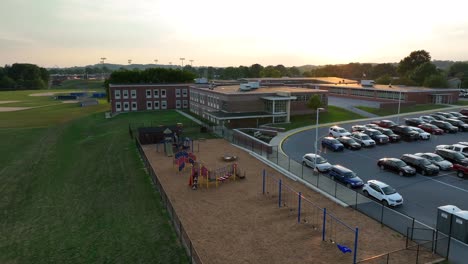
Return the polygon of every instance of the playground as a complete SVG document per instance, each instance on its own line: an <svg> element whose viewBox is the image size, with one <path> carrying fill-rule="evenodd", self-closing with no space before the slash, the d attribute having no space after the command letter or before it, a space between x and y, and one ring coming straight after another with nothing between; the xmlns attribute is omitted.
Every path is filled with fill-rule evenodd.
<svg viewBox="0 0 468 264"><path fill-rule="evenodd" d="M350 208L344 208L318 193L297 182L291 180L268 166L246 152L221 139L211 139L198 142L194 152L196 162L186 162L183 166L173 160L185 155L175 153L170 157L155 144L142 145L142 147L166 194L200 258L204 264L217 263L353 263L354 245L354 228L359 227L357 261L404 248L406 240L396 232ZM322 217L304 216L298 220L297 208L283 205L279 207L278 198L271 194L278 188L270 180L265 187L263 172L265 168L265 173L281 181L284 188L300 192L303 203L307 200L325 210L334 217L346 223L351 230L329 227L332 222L328 222L325 242L320 227L313 224L314 217L319 224ZM414 263L410 252L404 251L397 258L393 258L391 263ZM224 174L225 180L211 184L203 180L203 175L207 175L209 169L218 180ZM281 200L292 203L297 195L293 194ZM198 176L198 188L193 188L193 174ZM345 253L338 246L350 247L351 252ZM229 154L237 159L230 161L224 158Z"/></svg>

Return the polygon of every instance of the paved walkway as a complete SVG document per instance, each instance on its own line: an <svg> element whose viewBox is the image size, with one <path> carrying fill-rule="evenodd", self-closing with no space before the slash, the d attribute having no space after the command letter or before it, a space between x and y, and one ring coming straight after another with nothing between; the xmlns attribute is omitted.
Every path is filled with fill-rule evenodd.
<svg viewBox="0 0 468 264"><path fill-rule="evenodd" d="M361 100L355 99L338 97L330 96L328 98L328 105L331 105L339 107L344 108L350 111L369 118L373 117L377 117L377 115L364 111L356 107L357 106L366 106L368 107L379 108L381 103L374 101Z"/></svg>

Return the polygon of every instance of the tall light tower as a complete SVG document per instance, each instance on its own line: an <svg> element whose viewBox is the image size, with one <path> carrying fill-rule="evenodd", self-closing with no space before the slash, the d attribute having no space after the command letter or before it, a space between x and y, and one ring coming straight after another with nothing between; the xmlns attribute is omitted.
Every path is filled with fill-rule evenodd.
<svg viewBox="0 0 468 264"><path fill-rule="evenodd" d="M132 59L128 59L128 64L131 65L132 61Z"/></svg>
<svg viewBox="0 0 468 264"><path fill-rule="evenodd" d="M104 63L107 58L103 57L99 58L102 60L100 62L102 66L102 70L101 79L104 80Z"/></svg>
<svg viewBox="0 0 468 264"><path fill-rule="evenodd" d="M171 69L172 67L172 62L169 62L169 65Z"/></svg>
<svg viewBox="0 0 468 264"><path fill-rule="evenodd" d="M189 60L190 61L190 65L191 67L194 60Z"/></svg>
<svg viewBox="0 0 468 264"><path fill-rule="evenodd" d="M183 61L186 59L184 58L180 58L181 62L181 66L183 69Z"/></svg>
<svg viewBox="0 0 468 264"><path fill-rule="evenodd" d="M156 59L154 61L156 65L158 63L158 59Z"/></svg>

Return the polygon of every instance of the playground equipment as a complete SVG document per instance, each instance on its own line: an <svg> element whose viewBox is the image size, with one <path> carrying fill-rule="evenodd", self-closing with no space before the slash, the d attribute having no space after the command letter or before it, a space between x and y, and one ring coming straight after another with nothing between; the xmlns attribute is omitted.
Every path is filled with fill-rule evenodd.
<svg viewBox="0 0 468 264"><path fill-rule="evenodd" d="M203 164L199 162L193 162L189 180L189 185L192 189L196 190L200 186L206 186L207 190L211 184L215 184L217 189L219 183L222 183L228 180L233 180L235 181L238 176L239 172L237 163L235 163L212 170L210 170Z"/></svg>

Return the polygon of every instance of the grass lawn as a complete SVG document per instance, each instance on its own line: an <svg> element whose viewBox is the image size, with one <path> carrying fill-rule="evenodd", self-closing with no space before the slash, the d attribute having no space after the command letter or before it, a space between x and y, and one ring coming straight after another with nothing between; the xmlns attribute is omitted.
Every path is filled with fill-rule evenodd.
<svg viewBox="0 0 468 264"><path fill-rule="evenodd" d="M57 86L53 86L52 89L85 89L100 90L104 90L104 82L101 80L82 80L76 79L78 80L69 80L63 81L61 85Z"/></svg>
<svg viewBox="0 0 468 264"><path fill-rule="evenodd" d="M184 117L171 110L154 113L140 113L122 114L110 119L104 119L103 108L83 108L66 104L16 112L0 113L0 136L2 140L0 153L0 263L189 263L188 258L179 244L166 212L138 156L134 141L128 137L128 122L152 122L172 124L178 122L189 123ZM197 138L197 131L187 131L192 137Z"/></svg>
<svg viewBox="0 0 468 264"><path fill-rule="evenodd" d="M446 105L429 104L426 104L422 105L418 105L402 107L400 109L400 113L406 113L422 111L429 110L439 109L449 107ZM375 114L381 116L393 115L397 114L398 109L382 109L363 106L358 106L356 107L367 112Z"/></svg>
<svg viewBox="0 0 468 264"><path fill-rule="evenodd" d="M460 100L457 102L453 104L456 105L464 105L462 106L468 105L468 100Z"/></svg>
<svg viewBox="0 0 468 264"><path fill-rule="evenodd" d="M356 119L365 118L360 115L338 107L332 106L328 106L328 111L323 113L319 113L319 123L323 124L326 123L336 122L349 120ZM316 121L316 114L311 114L307 115L291 116L291 123L287 124L277 124L271 126L282 127L288 130L306 126L315 125Z"/></svg>

